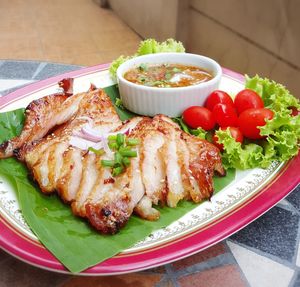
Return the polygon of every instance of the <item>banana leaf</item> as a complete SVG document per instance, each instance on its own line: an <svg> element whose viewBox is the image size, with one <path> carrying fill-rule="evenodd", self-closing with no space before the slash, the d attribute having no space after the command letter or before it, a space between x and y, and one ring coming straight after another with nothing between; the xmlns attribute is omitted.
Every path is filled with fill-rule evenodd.
<svg viewBox="0 0 300 287"><path fill-rule="evenodd" d="M69 206L63 203L57 195L45 195L41 193L35 183L28 178L28 171L24 165L13 158L0 160L0 176L5 177L8 182L12 182L19 202L22 213L27 223L43 245L71 272L76 273L80 272L117 254L123 250L131 247L154 231L164 227L177 220L189 211L196 207L194 203L185 201L180 203L177 208L158 208L161 213L161 217L158 221L152 222L143 220L133 215L126 226L118 233L114 235L102 235L97 232L84 220L73 215ZM24 109L17 110L0 114L0 142L1 142L19 134L22 129L24 118ZM231 182L235 177L235 170L228 170L226 177L214 179L216 192L219 191ZM111 98L114 103L119 96L117 86L112 86L105 89ZM130 118L133 114L121 108L116 106L116 110L122 120Z"/></svg>

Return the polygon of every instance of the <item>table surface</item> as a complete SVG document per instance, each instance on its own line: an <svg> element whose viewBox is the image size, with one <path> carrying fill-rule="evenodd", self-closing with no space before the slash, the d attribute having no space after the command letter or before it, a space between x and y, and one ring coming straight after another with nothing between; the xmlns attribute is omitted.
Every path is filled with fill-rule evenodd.
<svg viewBox="0 0 300 287"><path fill-rule="evenodd" d="M261 217L231 237L197 254L170 264L140 272L123 275L102 277L86 277L65 275L49 272L29 265L7 254L0 249L0 287L9 286L109 286L202 286L210 287L219 286L283 287L288 286L300 286L300 192L300 185L292 193ZM80 68L76 66L52 63L27 61L18 61L2 60L0 64L0 96L4 96L16 89L33 82Z"/></svg>

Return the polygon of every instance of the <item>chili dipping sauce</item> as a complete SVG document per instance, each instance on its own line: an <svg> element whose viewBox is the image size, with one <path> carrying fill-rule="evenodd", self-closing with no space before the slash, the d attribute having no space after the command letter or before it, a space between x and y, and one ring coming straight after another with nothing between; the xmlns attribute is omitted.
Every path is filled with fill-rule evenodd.
<svg viewBox="0 0 300 287"><path fill-rule="evenodd" d="M175 87L184 87L198 84L204 82L208 81L213 78L212 74L205 70L196 66L192 66L179 64L147 64L143 63L138 66L131 69L124 74L124 78L129 81L137 84L152 87L166 88Z"/></svg>

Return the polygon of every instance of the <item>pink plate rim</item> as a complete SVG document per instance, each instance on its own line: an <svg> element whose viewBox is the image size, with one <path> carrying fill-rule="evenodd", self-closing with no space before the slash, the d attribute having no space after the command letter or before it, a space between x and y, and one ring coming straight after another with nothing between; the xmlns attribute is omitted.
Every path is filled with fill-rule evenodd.
<svg viewBox="0 0 300 287"><path fill-rule="evenodd" d="M112 275L133 272L154 267L175 261L191 255L209 247L228 237L247 225L266 212L287 195L299 184L300 176L298 172L298 168L300 164L300 153L298 156L287 162L283 168L269 184L263 188L253 197L248 200L225 216L212 223L201 230L197 230L191 234L155 248L137 253L120 254L103 262L85 270L79 275ZM41 245L34 241L29 239L14 228L4 218L0 216L0 247L7 252L23 261L35 266L52 271L66 273L70 273L50 252ZM0 98L0 108L31 93L51 85L55 84L62 79L68 77L78 77L94 73L108 68L109 64L104 64L96 66L80 69L31 84L12 93L4 97ZM228 69L223 68L223 74L240 82L244 82L244 76Z"/></svg>

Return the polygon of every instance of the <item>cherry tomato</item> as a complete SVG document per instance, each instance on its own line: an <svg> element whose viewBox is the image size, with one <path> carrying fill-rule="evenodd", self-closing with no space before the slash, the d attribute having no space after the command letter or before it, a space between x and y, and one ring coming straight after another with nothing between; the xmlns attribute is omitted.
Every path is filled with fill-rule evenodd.
<svg viewBox="0 0 300 287"><path fill-rule="evenodd" d="M215 124L215 120L211 111L204 107L198 106L193 106L186 109L183 113L183 119L186 124L192 128L196 128L200 127L204 129L205 130L210 130L214 128Z"/></svg>
<svg viewBox="0 0 300 287"><path fill-rule="evenodd" d="M221 104L217 104L213 109L213 114L216 121L219 125L221 127L237 126L237 118L238 120L237 114L234 107L230 105Z"/></svg>
<svg viewBox="0 0 300 287"><path fill-rule="evenodd" d="M260 126L264 126L266 123L267 118L269 120L273 118L274 114L272 111L266 108L261 108L259 109L248 109L241 113L238 119L238 125L241 131L245 137L252 139L260 139L264 137L260 135L260 130L257 128Z"/></svg>
<svg viewBox="0 0 300 287"><path fill-rule="evenodd" d="M232 137L234 138L236 142L238 142L243 143L243 139L244 139L243 135L239 128L235 127L228 127ZM213 139L214 146L215 145L221 150L219 151L223 151L224 147L223 148L223 144L218 143L218 138L216 134L214 134L212 139ZM224 128L220 128L221 130L225 130L228 128L222 127Z"/></svg>
<svg viewBox="0 0 300 287"><path fill-rule="evenodd" d="M237 110L238 114L240 114L244 111L251 108L263 108L264 106L263 100L262 99L255 91L248 89L244 89L237 94L234 100L234 104Z"/></svg>
<svg viewBox="0 0 300 287"><path fill-rule="evenodd" d="M228 105L234 105L232 98L225 92L220 90L215 90L210 94L206 100L205 105L205 107L212 111L215 105L220 103Z"/></svg>

